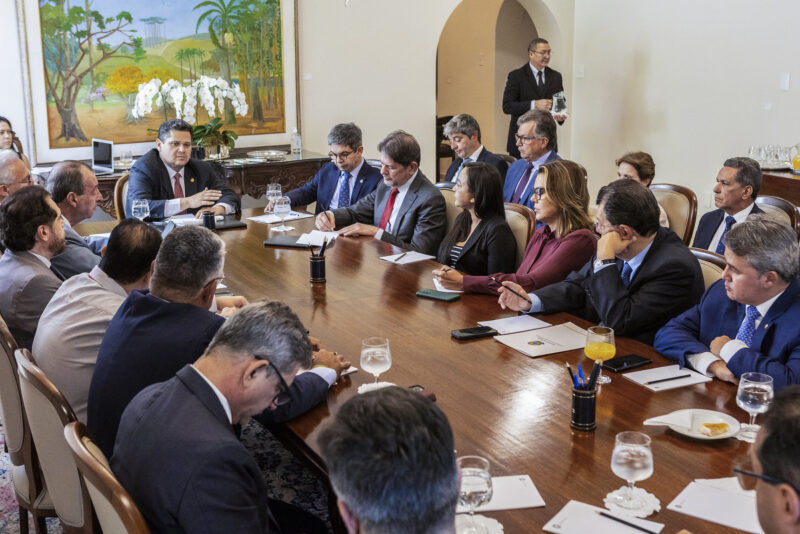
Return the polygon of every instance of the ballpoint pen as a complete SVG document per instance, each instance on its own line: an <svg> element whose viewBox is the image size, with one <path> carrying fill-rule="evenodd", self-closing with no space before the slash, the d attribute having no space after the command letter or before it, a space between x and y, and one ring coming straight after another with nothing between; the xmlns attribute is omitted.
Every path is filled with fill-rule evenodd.
<svg viewBox="0 0 800 534"><path fill-rule="evenodd" d="M507 286L502 286L495 277L491 276L489 276L490 280L491 280L499 284L507 290L509 291L516 296L524 300L530 304L532 304L531 300L525 295L521 294Z"/></svg>
<svg viewBox="0 0 800 534"><path fill-rule="evenodd" d="M575 388L577 389L579 385L577 379L573 373L570 367L569 363L565 363L566 368L569 374L571 380Z"/></svg>
<svg viewBox="0 0 800 534"><path fill-rule="evenodd" d="M326 237L325 239L318 255L320 257L322 257L323 256L326 249L328 243L328 239Z"/></svg>
<svg viewBox="0 0 800 534"><path fill-rule="evenodd" d="M583 370L581 364L578 364L578 376L580 381L580 385L583 386L585 385L584 376Z"/></svg>
<svg viewBox="0 0 800 534"><path fill-rule="evenodd" d="M653 380L646 382L643 384L648 385L655 384L663 382L675 380L690 377L691 375L689 374L682 374L684 375L679 375L671 377L661 379Z"/></svg>
<svg viewBox="0 0 800 534"><path fill-rule="evenodd" d="M401 254L396 258L394 260L395 263L399 263L400 260L407 255L407 252L404 252Z"/></svg>

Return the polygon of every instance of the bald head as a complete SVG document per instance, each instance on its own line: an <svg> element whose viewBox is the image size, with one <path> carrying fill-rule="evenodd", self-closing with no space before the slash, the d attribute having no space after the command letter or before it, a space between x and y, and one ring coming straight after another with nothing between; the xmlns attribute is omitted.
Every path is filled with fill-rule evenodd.
<svg viewBox="0 0 800 534"><path fill-rule="evenodd" d="M26 164L20 159L16 152L10 149L0 150L0 203L4 201L7 196L21 188L32 184L30 171Z"/></svg>

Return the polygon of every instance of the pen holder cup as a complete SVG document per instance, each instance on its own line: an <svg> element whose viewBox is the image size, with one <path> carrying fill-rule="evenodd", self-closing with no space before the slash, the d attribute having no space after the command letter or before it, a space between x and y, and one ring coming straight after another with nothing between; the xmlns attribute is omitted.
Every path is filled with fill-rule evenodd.
<svg viewBox="0 0 800 534"><path fill-rule="evenodd" d="M310 256L310 282L315 283L326 283L325 256Z"/></svg>
<svg viewBox="0 0 800 534"><path fill-rule="evenodd" d="M596 427L595 414L596 416L596 389L588 390L572 389L572 406L570 426L576 430L587 431L593 431Z"/></svg>
<svg viewBox="0 0 800 534"><path fill-rule="evenodd" d="M215 213L207 211L203 213L202 220L202 225L208 229L213 230L216 228L215 221Z"/></svg>

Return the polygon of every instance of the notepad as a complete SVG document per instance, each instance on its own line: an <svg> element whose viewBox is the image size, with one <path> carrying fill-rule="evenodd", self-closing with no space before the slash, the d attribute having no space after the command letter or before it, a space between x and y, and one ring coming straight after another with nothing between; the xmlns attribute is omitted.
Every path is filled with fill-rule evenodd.
<svg viewBox="0 0 800 534"><path fill-rule="evenodd" d="M434 258L434 256L424 254L414 251L408 251L408 252L387 256L380 257L381 260L398 264L407 264Z"/></svg>
<svg viewBox="0 0 800 534"><path fill-rule="evenodd" d="M262 224L268 224L279 223L283 221L283 218L273 214L265 214L257 216L249 217L247 219ZM309 213L292 211L286 216L286 220L297 220L312 217L314 216Z"/></svg>
<svg viewBox="0 0 800 534"><path fill-rule="evenodd" d="M530 315L518 315L505 318L486 321L479 321L478 325L487 326L493 328L501 335L510 334L552 326L550 324Z"/></svg>
<svg viewBox="0 0 800 534"><path fill-rule="evenodd" d="M763 534L758 519L755 498L755 491L746 491L739 488L738 483L734 477L724 479L694 480L668 505L667 509L695 517L718 524L752 533Z"/></svg>
<svg viewBox="0 0 800 534"><path fill-rule="evenodd" d="M494 339L530 357L538 357L585 347L587 332L570 322L560 324L560 325L512 334L495 336Z"/></svg>
<svg viewBox="0 0 800 534"><path fill-rule="evenodd" d="M318 230L314 230L309 233L305 233L298 237L297 244L303 244L321 247L327 239L329 245L335 240L338 235L336 232L323 232Z"/></svg>
<svg viewBox="0 0 800 534"><path fill-rule="evenodd" d="M441 292L450 293L464 293L464 291L460 290L454 290L445 288L445 286L435 277L434 276L433 280L436 290Z"/></svg>
<svg viewBox="0 0 800 534"><path fill-rule="evenodd" d="M614 514L607 510L577 501L571 500L549 521L544 525L543 531L558 534L584 534L588 532L594 534L617 534L636 533L641 534L641 531L600 515L596 512L602 511L654 533L660 533L665 525L647 520Z"/></svg>
<svg viewBox="0 0 800 534"><path fill-rule="evenodd" d="M475 509L479 512L541 507L545 506L545 503L528 474L511 476L492 477L493 494L491 500ZM455 513L462 513L468 510L459 505Z"/></svg>
<svg viewBox="0 0 800 534"><path fill-rule="evenodd" d="M678 364L674 365L627 373L623 374L624 377L655 392L678 388L711 381L711 378L696 372L685 367L681 369ZM651 382L682 375L690 375L686 377L662 382L647 384L647 382Z"/></svg>

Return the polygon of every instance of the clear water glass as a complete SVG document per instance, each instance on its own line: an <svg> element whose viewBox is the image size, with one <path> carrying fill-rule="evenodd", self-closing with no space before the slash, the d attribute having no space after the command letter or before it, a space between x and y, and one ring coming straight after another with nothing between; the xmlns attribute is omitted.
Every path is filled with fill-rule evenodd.
<svg viewBox="0 0 800 534"><path fill-rule="evenodd" d="M757 414L766 412L771 402L774 395L773 386L773 380L771 376L765 374L754 372L748 372L741 375L737 392L736 402L739 407L750 414L749 424L742 424L738 436L741 440L753 443L760 426L755 424Z"/></svg>
<svg viewBox="0 0 800 534"><path fill-rule="evenodd" d="M459 534L487 534L487 528L483 525L475 522L474 513L476 508L491 499L493 492L492 482L488 460L479 456L465 456L457 458L457 465L461 475L461 483L459 495L459 504L468 510L470 517L470 524L467 529L463 531L459 530Z"/></svg>
<svg viewBox="0 0 800 534"><path fill-rule="evenodd" d="M291 202L289 197L278 197L275 201L273 208L273 213L281 218L281 226L274 227L273 230L281 232L293 230L293 227L285 225L285 219L291 214Z"/></svg>
<svg viewBox="0 0 800 534"><path fill-rule="evenodd" d="M272 183L267 185L267 194L266 192L267 206L269 206L271 202L273 206L273 210L265 210L266 213L270 213L274 212L274 204L282 195L282 189L280 183Z"/></svg>
<svg viewBox="0 0 800 534"><path fill-rule="evenodd" d="M635 482L645 480L653 474L653 460L650 437L643 433L627 431L617 434L611 461L611 468L613 473L627 482L629 486L612 492L613 499L618 506L633 513L643 509L646 505L645 501L634 493Z"/></svg>
<svg viewBox="0 0 800 534"><path fill-rule="evenodd" d="M132 216L140 220L144 220L144 218L148 217L150 213L149 202L147 199L138 199L132 201Z"/></svg>
<svg viewBox="0 0 800 534"><path fill-rule="evenodd" d="M360 362L363 370L371 374L375 377L375 383L378 384L378 379L380 374L387 371L391 368L391 357L388 339L380 337L371 337L362 340L362 346Z"/></svg>

